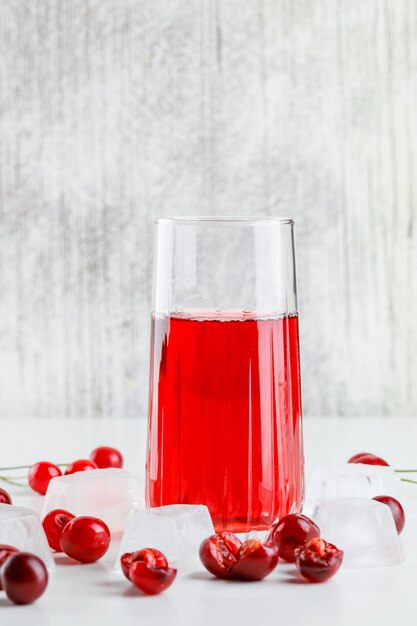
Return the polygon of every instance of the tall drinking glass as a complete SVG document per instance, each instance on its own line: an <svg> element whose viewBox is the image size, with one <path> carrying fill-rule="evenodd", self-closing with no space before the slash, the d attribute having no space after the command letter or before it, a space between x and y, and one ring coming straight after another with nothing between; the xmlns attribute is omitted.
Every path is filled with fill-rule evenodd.
<svg viewBox="0 0 417 626"><path fill-rule="evenodd" d="M147 471L147 504L152 507L178 503L208 505L216 531L244 532L269 529L279 517L301 509L303 494L303 460L298 325L293 220L284 218L181 217L157 220L154 268Z"/></svg>

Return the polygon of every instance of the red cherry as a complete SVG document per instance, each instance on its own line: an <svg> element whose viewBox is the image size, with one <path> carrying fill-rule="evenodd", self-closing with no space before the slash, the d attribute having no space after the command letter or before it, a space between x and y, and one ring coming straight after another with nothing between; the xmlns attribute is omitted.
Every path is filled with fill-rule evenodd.
<svg viewBox="0 0 417 626"><path fill-rule="evenodd" d="M257 581L262 579L269 575L276 567L278 563L278 550L276 546L272 544L267 545L256 539L249 539L242 544L238 555L238 560L232 570L233 578L248 581Z"/></svg>
<svg viewBox="0 0 417 626"><path fill-rule="evenodd" d="M42 521L42 525L50 547L57 552L61 551L60 539L65 525L76 517L70 512L63 509L56 509L49 512Z"/></svg>
<svg viewBox="0 0 417 626"><path fill-rule="evenodd" d="M348 463L364 464L375 465L386 466L390 465L383 459L375 455L370 453L363 452L355 455L351 457L348 461Z"/></svg>
<svg viewBox="0 0 417 626"><path fill-rule="evenodd" d="M141 550L130 553L123 554L121 558L121 564L122 570L126 578L130 581L129 574L129 570L131 563L137 561L144 562L155 568L168 568L168 562L164 554L157 550L152 548L146 548Z"/></svg>
<svg viewBox="0 0 417 626"><path fill-rule="evenodd" d="M288 562L295 562L295 549L302 544L308 539L316 538L320 536L320 531L317 525L308 517L300 514L289 514L281 519L271 530L266 543L276 545L279 552L279 556Z"/></svg>
<svg viewBox="0 0 417 626"><path fill-rule="evenodd" d="M404 528L405 522L405 515L404 510L400 502L394 498L390 496L378 496L373 498L373 499L389 506L393 515L398 534L401 534Z"/></svg>
<svg viewBox="0 0 417 626"><path fill-rule="evenodd" d="M332 544L320 538L314 538L306 541L304 545L298 547L295 552L295 560L296 566L302 576L311 582L323 582L334 576L339 569L343 559L343 551Z"/></svg>
<svg viewBox="0 0 417 626"><path fill-rule="evenodd" d="M2 584L8 598L16 604L30 604L39 598L44 592L47 586L48 580L48 573L43 561L36 556L26 552L20 552L10 557L2 567L1 574Z"/></svg>
<svg viewBox="0 0 417 626"><path fill-rule="evenodd" d="M123 457L121 453L116 449L112 447L102 446L97 448L91 453L90 458L98 467L102 469L109 468L123 468Z"/></svg>
<svg viewBox="0 0 417 626"><path fill-rule="evenodd" d="M98 518L86 516L82 516L73 519L67 523L62 532L60 542L62 551L72 558L83 563L91 563L100 559L108 550L110 543L110 532L106 524Z"/></svg>
<svg viewBox="0 0 417 626"><path fill-rule="evenodd" d="M213 535L203 541L200 546L199 555L204 566L210 573L219 578L231 578L233 569L237 562L239 553L242 543L233 533L227 532Z"/></svg>
<svg viewBox="0 0 417 626"><path fill-rule="evenodd" d="M156 595L166 590L174 581L177 573L176 569L168 567L153 567L145 561L133 561L129 568L129 580L139 589L149 595Z"/></svg>
<svg viewBox="0 0 417 626"><path fill-rule="evenodd" d="M46 493L50 480L55 477L63 475L60 468L52 463L45 461L41 461L31 466L28 476L28 481L31 488L38 493L42 495Z"/></svg>
<svg viewBox="0 0 417 626"><path fill-rule="evenodd" d="M12 546L4 544L0 544L0 571L2 566L2 565L6 562L8 558L14 554L18 553L19 551L18 549ZM2 590L3 589L1 581L1 575L0 577L0 590Z"/></svg>
<svg viewBox="0 0 417 626"><path fill-rule="evenodd" d="M10 494L9 496L8 492L1 488L0 489L0 504L6 504L10 505L12 504L12 500Z"/></svg>
<svg viewBox="0 0 417 626"><path fill-rule="evenodd" d="M98 467L95 462L88 459L78 459L72 463L66 468L65 475L70 475L80 471L85 471L89 470L98 469Z"/></svg>

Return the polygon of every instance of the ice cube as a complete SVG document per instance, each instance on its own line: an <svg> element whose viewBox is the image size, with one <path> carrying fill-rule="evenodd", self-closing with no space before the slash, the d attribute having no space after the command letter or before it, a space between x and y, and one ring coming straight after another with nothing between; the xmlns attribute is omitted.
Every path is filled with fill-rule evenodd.
<svg viewBox="0 0 417 626"><path fill-rule="evenodd" d="M313 472L307 488L305 503L303 510L307 515L311 514L316 501L321 498L334 497L367 497L372 498L378 495L389 495L397 498L401 482L398 476L391 467L360 464L347 464L316 468Z"/></svg>
<svg viewBox="0 0 417 626"><path fill-rule="evenodd" d="M148 547L157 549L163 552L172 566L178 568L180 574L187 573L201 568L199 557L199 549L201 542L215 532L211 518L207 507L200 505L184 505L176 504L138 511L133 514L122 539L118 556L115 565L115 569L120 570L120 556L125 553Z"/></svg>
<svg viewBox="0 0 417 626"><path fill-rule="evenodd" d="M343 568L365 568L398 565L404 562L402 548L390 508L386 505L368 498L323 498L316 503L312 516L321 531L322 537L344 551Z"/></svg>
<svg viewBox="0 0 417 626"><path fill-rule="evenodd" d="M0 504L0 543L15 546L18 550L31 552L41 558L49 570L54 569L54 560L45 535L39 518L34 511L29 509L12 505Z"/></svg>
<svg viewBox="0 0 417 626"><path fill-rule="evenodd" d="M77 516L85 515L98 517L106 523L112 533L121 532L126 528L128 517L140 504L138 479L132 474L122 469L109 468L78 472L74 474L54 478L50 481L45 498L42 513L42 518L51 510L61 508L68 510Z"/></svg>

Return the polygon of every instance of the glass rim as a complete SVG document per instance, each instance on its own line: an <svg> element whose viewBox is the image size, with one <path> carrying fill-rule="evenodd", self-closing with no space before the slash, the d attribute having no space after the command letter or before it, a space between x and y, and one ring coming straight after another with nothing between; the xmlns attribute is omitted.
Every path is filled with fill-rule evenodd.
<svg viewBox="0 0 417 626"><path fill-rule="evenodd" d="M294 220L288 217L270 216L222 216L209 215L205 216L184 216L166 217L154 218L154 224L187 224L194 225L200 223L208 223L215 224L230 223L254 225L263 223L268 224L272 222L282 225L294 225Z"/></svg>

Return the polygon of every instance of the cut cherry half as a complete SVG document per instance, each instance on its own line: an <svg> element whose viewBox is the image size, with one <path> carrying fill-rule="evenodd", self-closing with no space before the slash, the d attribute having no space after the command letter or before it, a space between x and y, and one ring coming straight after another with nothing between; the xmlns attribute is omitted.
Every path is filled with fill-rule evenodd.
<svg viewBox="0 0 417 626"><path fill-rule="evenodd" d="M295 552L295 563L298 570L302 576L311 582L324 582L336 574L342 564L343 558L343 551L332 544L320 538L314 538L306 541L304 545L298 547Z"/></svg>
<svg viewBox="0 0 417 626"><path fill-rule="evenodd" d="M169 567L154 567L145 561L135 561L131 563L129 570L129 579L132 583L135 586L147 595L158 595L170 587L176 578L177 570Z"/></svg>
<svg viewBox="0 0 417 626"><path fill-rule="evenodd" d="M127 579L130 580L129 573L130 565L134 562L143 562L155 568L164 568L168 567L168 562L164 554L156 549L150 548L146 548L141 550L123 554L121 557L121 567L124 574Z"/></svg>
<svg viewBox="0 0 417 626"><path fill-rule="evenodd" d="M199 551L200 558L204 566L210 573L219 578L231 578L233 569L237 562L242 543L232 532L225 532L213 535L203 541Z"/></svg>
<svg viewBox="0 0 417 626"><path fill-rule="evenodd" d="M278 563L278 550L276 546L272 544L264 544L257 539L249 539L243 543L239 551L237 562L233 568L232 573L233 577L245 581L257 581L261 580L270 574L276 567Z"/></svg>

